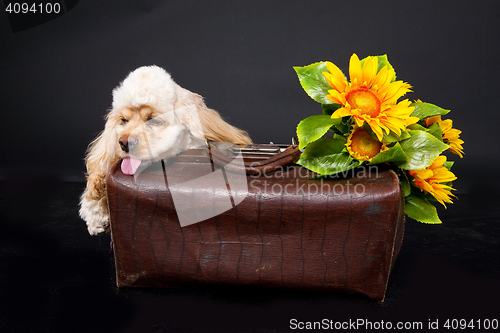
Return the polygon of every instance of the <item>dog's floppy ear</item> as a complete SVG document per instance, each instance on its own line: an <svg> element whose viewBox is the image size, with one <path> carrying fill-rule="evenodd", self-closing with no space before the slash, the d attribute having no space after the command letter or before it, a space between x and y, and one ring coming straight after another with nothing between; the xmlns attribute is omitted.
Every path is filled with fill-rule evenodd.
<svg viewBox="0 0 500 333"><path fill-rule="evenodd" d="M229 142L237 144L251 144L252 141L246 131L237 128L229 124L222 119L218 112L207 107L204 102L202 97L199 95L177 86L177 100L175 104L175 108L179 118L188 126L192 134L196 137L202 139L206 138L213 141L224 142Z"/></svg>
<svg viewBox="0 0 500 333"><path fill-rule="evenodd" d="M113 163L118 159L115 151L115 147L117 139L114 129L116 127L118 120L114 117L108 116L105 127L105 128L95 140L90 143L85 160L87 169L87 196L89 200L99 200L106 195L105 179L108 171Z"/></svg>

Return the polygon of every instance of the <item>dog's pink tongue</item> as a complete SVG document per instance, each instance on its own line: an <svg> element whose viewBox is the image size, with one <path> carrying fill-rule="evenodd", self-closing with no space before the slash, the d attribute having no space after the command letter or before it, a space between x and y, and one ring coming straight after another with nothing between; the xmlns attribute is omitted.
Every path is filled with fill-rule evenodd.
<svg viewBox="0 0 500 333"><path fill-rule="evenodd" d="M122 160L121 167L122 172L127 175L134 175L134 174L140 165L142 160L128 157Z"/></svg>

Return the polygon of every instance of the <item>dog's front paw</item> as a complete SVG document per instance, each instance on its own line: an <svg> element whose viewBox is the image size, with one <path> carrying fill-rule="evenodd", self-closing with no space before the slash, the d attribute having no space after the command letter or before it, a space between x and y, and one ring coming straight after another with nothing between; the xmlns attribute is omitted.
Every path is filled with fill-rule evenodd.
<svg viewBox="0 0 500 333"><path fill-rule="evenodd" d="M105 233L109 231L109 220L104 220L98 221L94 220L86 221L87 225L87 228L90 235L97 235Z"/></svg>
<svg viewBox="0 0 500 333"><path fill-rule="evenodd" d="M105 196L99 200L88 200L86 196L86 190L81 198L79 214L82 219L86 221L88 232L92 235L96 235L104 233L109 231L109 214L107 206L107 201Z"/></svg>

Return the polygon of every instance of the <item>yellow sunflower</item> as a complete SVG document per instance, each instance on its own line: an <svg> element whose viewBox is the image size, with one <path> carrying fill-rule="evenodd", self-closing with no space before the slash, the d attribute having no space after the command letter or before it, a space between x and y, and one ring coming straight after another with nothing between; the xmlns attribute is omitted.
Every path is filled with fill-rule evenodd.
<svg viewBox="0 0 500 333"><path fill-rule="evenodd" d="M441 120L441 116L430 117L425 119L427 127L437 122L442 129L443 140L447 140L447 142L450 146L449 150L453 153L463 158L463 153L464 155L462 144L465 142L459 138L461 133L461 131L457 129L452 128L452 119Z"/></svg>
<svg viewBox="0 0 500 333"><path fill-rule="evenodd" d="M403 81L396 81L392 82L395 76L395 71L385 66L378 72L378 57L368 57L362 65L357 55L353 54L350 60L349 71L350 81L349 83L339 68L331 62L325 63L329 72L323 72L324 76L333 89L328 91L328 99L343 106L332 114L332 118L338 118L352 115L357 126L361 127L366 121L381 142L384 130L388 135L391 130L399 136L406 126L416 123L419 119L415 117L410 117L414 107L410 107L411 102L407 99L397 103L398 99L410 91L411 86Z"/></svg>
<svg viewBox="0 0 500 333"><path fill-rule="evenodd" d="M421 170L410 170L408 174L415 178L414 184L424 191L429 193L439 202L446 207L445 203L452 203L450 196L455 196L450 192L454 189L445 184L458 178L443 165L446 161L446 156L440 156L428 167Z"/></svg>
<svg viewBox="0 0 500 333"><path fill-rule="evenodd" d="M356 159L365 161L369 161L376 155L381 152L389 149L386 145L377 140L373 139L365 129L358 127L354 127L349 136L347 142L346 146L349 153L352 157Z"/></svg>

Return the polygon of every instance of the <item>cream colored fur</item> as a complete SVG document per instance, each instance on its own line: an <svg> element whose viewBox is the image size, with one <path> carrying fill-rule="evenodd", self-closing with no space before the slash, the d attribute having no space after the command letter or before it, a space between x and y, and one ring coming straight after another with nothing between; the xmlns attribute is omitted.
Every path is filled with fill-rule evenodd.
<svg viewBox="0 0 500 333"><path fill-rule="evenodd" d="M104 131L89 145L86 157L87 177L87 186L81 198L79 215L86 221L89 233L95 235L108 231L109 227L109 215L106 194L105 178L112 164L118 160L128 157L140 159L145 163L174 156L187 149L198 147L207 138L213 141L229 142L239 144L250 144L251 140L246 132L234 127L223 120L217 112L207 107L200 96L177 85L166 71L156 66L141 67L130 73L127 77L113 92L112 110L107 115ZM118 141L127 141L130 136L138 139L138 145L126 153Z"/></svg>

